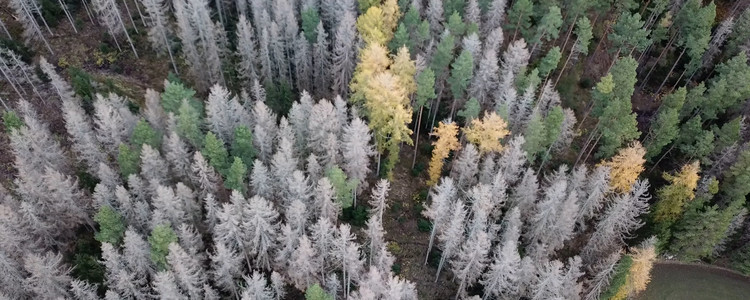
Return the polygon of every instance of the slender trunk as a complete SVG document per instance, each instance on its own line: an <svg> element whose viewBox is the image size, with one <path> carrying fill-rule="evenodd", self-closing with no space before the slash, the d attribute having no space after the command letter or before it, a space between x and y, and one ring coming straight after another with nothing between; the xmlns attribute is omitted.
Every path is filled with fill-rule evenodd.
<svg viewBox="0 0 750 300"><path fill-rule="evenodd" d="M657 66L658 66L659 62L671 46L674 41L676 38L677 34L673 34L668 43L657 58L657 60L646 75L638 89L640 90L644 88L644 87L647 83L650 76Z"/></svg>
<svg viewBox="0 0 750 300"><path fill-rule="evenodd" d="M6 74L5 68L0 68L0 71L7 80L13 89L21 99L25 99L16 86L11 79L7 73ZM3 105L5 106L4 102Z"/></svg>
<svg viewBox="0 0 750 300"><path fill-rule="evenodd" d="M543 167L546 162L549 155L554 144L554 141L553 144L549 146L543 157L537 172L536 174L542 174L540 173L543 168Z"/></svg>
<svg viewBox="0 0 750 300"><path fill-rule="evenodd" d="M8 38L8 39L12 39L12 37L7 29L5 25L2 21L1 19L0 22L0 28L1 26L4 32Z"/></svg>
<svg viewBox="0 0 750 300"><path fill-rule="evenodd" d="M680 54L676 60L668 73L654 94L654 95L658 95L659 93L670 77L672 73L686 51L687 47L684 47L682 52Z"/></svg>
<svg viewBox="0 0 750 300"><path fill-rule="evenodd" d="M618 60L619 55L621 50L619 49L618 49L613 58L612 61L609 66L607 70L606 74L609 74L611 69Z"/></svg>
<svg viewBox="0 0 750 300"><path fill-rule="evenodd" d="M426 255L425 256L425 263L423 264L427 265L433 244L436 233L437 224L434 224L433 222L431 232Z"/></svg>
<svg viewBox="0 0 750 300"><path fill-rule="evenodd" d="M659 159L652 167L653 168L649 169L649 173L651 173L666 156L673 150L677 143L673 142L672 145Z"/></svg>
<svg viewBox="0 0 750 300"><path fill-rule="evenodd" d="M441 271L445 261L446 257L447 254L448 256L448 253L443 253L440 260L437 271L435 279L435 282L437 282L439 278L439 275Z"/></svg>
<svg viewBox="0 0 750 300"><path fill-rule="evenodd" d="M511 42L515 41L521 21L522 21L522 17L519 16L518 20L515 27L513 36L511 40L509 41Z"/></svg>
<svg viewBox="0 0 750 300"><path fill-rule="evenodd" d="M378 177L380 173L381 158L381 154L382 153L378 152L377 159L377 166L376 173Z"/></svg>
<svg viewBox="0 0 750 300"><path fill-rule="evenodd" d="M419 135L421 124L422 113L425 106L421 106L418 115L418 120L415 127L416 131L415 139L414 152L412 166L412 170L415 166L418 149L419 141Z"/></svg>
<svg viewBox="0 0 750 300"><path fill-rule="evenodd" d="M609 29L611 25L608 24L603 33L602 36L597 44L596 48L594 50L591 55L589 59L589 63L590 63L594 56L596 54L606 38L607 38Z"/></svg>
<svg viewBox="0 0 750 300"><path fill-rule="evenodd" d="M127 39L136 58L138 58L138 55L133 43L128 33L120 14L114 14L116 15L124 33L125 34ZM133 24L134 26L136 25L134 24ZM126 7L127 9L127 4ZM131 20L132 22L132 17Z"/></svg>
<svg viewBox="0 0 750 300"><path fill-rule="evenodd" d="M571 58L574 54L575 49L575 45L578 43L579 39L577 38L573 45L569 54L564 63L564 64L559 72L559 73L553 85L553 87L556 87L565 69Z"/></svg>
<svg viewBox="0 0 750 300"><path fill-rule="evenodd" d="M641 15L643 15L649 4L650 4L651 0L647 0L645 4L642 7L639 13Z"/></svg>
<svg viewBox="0 0 750 300"><path fill-rule="evenodd" d="M6 109L4 110L9 110L8 105L7 107L6 103L3 98L0 97L0 102L3 106Z"/></svg>
<svg viewBox="0 0 750 300"><path fill-rule="evenodd" d="M81 0L82 4L82 5L84 8L88 17L92 24L96 24L95 19L92 14L90 9L86 1L87 0Z"/></svg>
<svg viewBox="0 0 750 300"><path fill-rule="evenodd" d="M66 6L62 1L63 0L58 0L59 3L65 14L71 25L74 30L75 33L78 33L77 28L76 28L72 18Z"/></svg>
<svg viewBox="0 0 750 300"><path fill-rule="evenodd" d="M569 27L565 40L561 48L561 51L564 51L567 44L571 35L572 35L573 30L578 17L577 14L573 21ZM572 49L571 50L572 52Z"/></svg>
<svg viewBox="0 0 750 300"><path fill-rule="evenodd" d="M465 273L464 275L463 273L462 279L459 286L457 290L456 296L455 296L454 300L458 300L459 298L459 297L463 291L466 279Z"/></svg>
<svg viewBox="0 0 750 300"><path fill-rule="evenodd" d="M601 138L603 135L604 134L599 134L599 135L592 145L583 161L584 164L588 159L590 155L593 151Z"/></svg>
<svg viewBox="0 0 750 300"><path fill-rule="evenodd" d="M216 6L216 10L217 10L220 22L222 25L223 26L226 24L224 20L224 11L223 7L222 0L216 0L215 2Z"/></svg>
<svg viewBox="0 0 750 300"><path fill-rule="evenodd" d="M536 49L541 42L544 37L546 34L546 29L545 29L537 40L532 47L529 53L530 53L531 56L533 56Z"/></svg>
<svg viewBox="0 0 750 300"><path fill-rule="evenodd" d="M138 30L128 6L127 0L123 0L123 5L125 8L126 12L128 15L131 22L132 26L136 33L139 33ZM118 13L118 17L119 19L119 15ZM124 29L124 26L123 27Z"/></svg>
<svg viewBox="0 0 750 300"><path fill-rule="evenodd" d="M37 22L35 21L30 9L24 2L25 1L21 1L22 5L22 7L28 18L32 19L32 24L39 37L43 42L48 50L51 54L55 54L54 53L51 48L43 34Z"/></svg>
<svg viewBox="0 0 750 300"><path fill-rule="evenodd" d="M573 166L577 165L588 148L595 135L599 133L598 130L599 122L597 122L597 124L589 135L583 148L581 149L579 154Z"/></svg>
<svg viewBox="0 0 750 300"><path fill-rule="evenodd" d="M588 108L584 114L583 118L582 119L578 124L576 131L579 130L584 123L588 116L591 112L593 110L594 106L593 99L587 106Z"/></svg>
<svg viewBox="0 0 750 300"><path fill-rule="evenodd" d="M172 65L175 73L175 75L180 75L179 74L173 55L170 44L169 45L169 40L164 29L164 24L160 24L163 22L160 18L157 18L156 21L161 29L161 33L165 43L170 59Z"/></svg>
<svg viewBox="0 0 750 300"><path fill-rule="evenodd" d="M679 84L679 83L682 79L687 70L686 68L685 70L681 73L676 82L671 88L669 92L670 93L672 93Z"/></svg>
<svg viewBox="0 0 750 300"><path fill-rule="evenodd" d="M434 126L437 114L438 114L440 101L441 97L440 96L442 93L444 86L444 84L441 84L438 95L436 99L436 104L434 105L435 111L433 115L430 127L430 133L432 133Z"/></svg>
<svg viewBox="0 0 750 300"><path fill-rule="evenodd" d="M46 100L40 95L36 87L33 82L28 75L28 73L22 67L21 70L26 80L31 86L33 91L42 102L46 104ZM13 59L14 58L16 65L20 65L20 62L17 57L14 56Z"/></svg>
<svg viewBox="0 0 750 300"><path fill-rule="evenodd" d="M458 100L455 96L452 102L451 109L449 116L450 119L454 119L453 118L455 111L455 107Z"/></svg>
<svg viewBox="0 0 750 300"><path fill-rule="evenodd" d="M145 18L143 15L141 10L140 9L140 5L138 4L139 0L134 0L133 2L135 3L136 9L141 20L143 26L145 27L149 26L146 23Z"/></svg>
<svg viewBox="0 0 750 300"><path fill-rule="evenodd" d="M34 12L36 12L36 13L41 20L49 34L52 35L54 35L51 31L43 15L42 14L42 10L40 6L38 6L37 2L32 2L32 3L34 6Z"/></svg>

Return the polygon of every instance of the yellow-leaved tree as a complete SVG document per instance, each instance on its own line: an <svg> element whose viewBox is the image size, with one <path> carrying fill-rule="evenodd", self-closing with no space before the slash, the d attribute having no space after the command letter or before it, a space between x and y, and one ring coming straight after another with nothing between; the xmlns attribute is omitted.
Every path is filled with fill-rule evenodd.
<svg viewBox="0 0 750 300"><path fill-rule="evenodd" d="M409 99L406 95L404 88L399 85L397 77L389 72L384 72L377 75L369 81L365 89L365 101L364 106L369 118L369 126L375 135L376 145L379 155L388 150L388 156L385 168L389 178L391 172L398 160L400 143L405 142L410 145L413 143L410 137L412 131L408 126L411 121L412 114Z"/></svg>
<svg viewBox="0 0 750 300"><path fill-rule="evenodd" d="M365 98L364 91L367 84L375 75L386 71L391 63L391 62L388 56L388 52L384 46L380 44L375 43L368 45L360 51L360 62L356 67L350 84L351 94L350 101L356 104L360 104Z"/></svg>
<svg viewBox="0 0 750 300"><path fill-rule="evenodd" d="M386 29L384 12L379 6L372 6L363 14L357 19L356 26L359 33L363 40L367 45L376 44L384 45L389 41L393 34L392 31Z"/></svg>
<svg viewBox="0 0 750 300"><path fill-rule="evenodd" d="M385 31L388 36L388 40L392 39L394 30L397 28L399 20L402 14L400 11L397 0L385 0L382 5L383 23Z"/></svg>
<svg viewBox="0 0 750 300"><path fill-rule="evenodd" d="M633 183L635 182L640 174L644 169L645 158L644 160L645 150L639 141L635 141L628 147L619 150L617 155L611 158L611 160L603 162L600 164L610 168L610 185L616 192L623 193L629 192Z"/></svg>
<svg viewBox="0 0 750 300"><path fill-rule="evenodd" d="M433 147L432 156L429 167L429 179L427 183L429 185L433 185L437 183L440 177L444 163L444 159L447 158L452 150L454 151L460 149L460 143L457 138L458 130L458 126L453 122L449 122L445 123L441 121L431 135L437 136L437 141L433 143L434 149Z"/></svg>
<svg viewBox="0 0 750 300"><path fill-rule="evenodd" d="M684 206L688 202L694 199L695 195L694 192L698 184L700 167L698 160L684 166L677 174L671 175L666 173L662 176L671 184L664 186L657 191L657 195L658 201L655 206L653 214L653 220L663 228L668 227L682 215Z"/></svg>
<svg viewBox="0 0 750 300"><path fill-rule="evenodd" d="M507 129L507 123L494 111L484 115L482 119L473 119L469 127L463 129L466 136L467 140L477 146L481 154L492 152L499 152L503 150L503 146L500 141L510 133Z"/></svg>
<svg viewBox="0 0 750 300"><path fill-rule="evenodd" d="M655 246L656 242L656 238L652 237L643 242L640 246L633 248L633 252L629 255L632 259L632 263L629 270L624 284L620 288L615 296L610 299L621 300L631 298L635 296L639 293L645 290L651 279L651 271L657 256Z"/></svg>
<svg viewBox="0 0 750 300"><path fill-rule="evenodd" d="M404 88L407 95L408 96L416 92L417 87L415 79L416 71L416 65L415 61L411 60L409 51L407 47L403 46L398 50L397 54L393 56L393 62L390 67L390 71L397 76L400 86Z"/></svg>

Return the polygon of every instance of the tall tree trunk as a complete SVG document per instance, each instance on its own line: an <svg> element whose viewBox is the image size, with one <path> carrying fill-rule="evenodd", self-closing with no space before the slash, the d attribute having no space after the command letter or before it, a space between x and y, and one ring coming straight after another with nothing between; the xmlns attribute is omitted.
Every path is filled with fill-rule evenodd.
<svg viewBox="0 0 750 300"><path fill-rule="evenodd" d="M95 21L95 19L86 1L87 0L81 0L82 4L82 5L85 9L87 15L92 24L97 24Z"/></svg>
<svg viewBox="0 0 750 300"><path fill-rule="evenodd" d="M668 73L654 94L654 95L658 95L659 93L670 77L676 66L679 62L686 51L687 47L684 47L682 51L678 57L673 64L673 65Z"/></svg>
<svg viewBox="0 0 750 300"><path fill-rule="evenodd" d="M541 42L542 38L546 35L546 30L544 30L537 41L536 40L530 51L530 55L533 56L535 51L537 47Z"/></svg>
<svg viewBox="0 0 750 300"><path fill-rule="evenodd" d="M650 76L657 66L658 66L659 62L671 46L677 36L676 32L675 34L673 34L668 43L657 58L657 60L646 75L638 89L641 90L644 88L647 83Z"/></svg>
<svg viewBox="0 0 750 300"><path fill-rule="evenodd" d="M606 38L607 38L609 30L611 25L608 24L603 33L602 36L597 44L596 48L595 48L590 57L588 63L590 64L593 58L598 51L601 46Z"/></svg>
<svg viewBox="0 0 750 300"><path fill-rule="evenodd" d="M138 58L138 55L133 43L128 33L120 14L114 14L116 15L124 33L125 34L127 39L136 58ZM133 24L134 26L136 25L134 24ZM132 22L132 17L131 20ZM113 1L115 0L111 0Z"/></svg>
<svg viewBox="0 0 750 300"><path fill-rule="evenodd" d="M651 173L666 156L673 150L676 145L677 144L673 141L671 146L659 159L652 167L653 168L649 169L649 173Z"/></svg>
<svg viewBox="0 0 750 300"><path fill-rule="evenodd" d="M33 82L30 78L28 74L25 69L21 68L21 70L26 80L31 86L34 93L42 102L46 104L46 100L41 96ZM20 62L16 56L12 56L15 61L16 65L20 65L21 62Z"/></svg>
<svg viewBox="0 0 750 300"><path fill-rule="evenodd" d="M163 40L164 38L166 48L170 58L171 63L173 67L175 74L176 75L180 75L179 74L173 55L169 41L165 30L164 29L166 25L167 24L161 24L162 20L159 18L155 19L158 24L156 25L162 28L161 33Z"/></svg>
<svg viewBox="0 0 750 300"><path fill-rule="evenodd" d="M578 43L579 39L577 38L574 42L570 52L564 63L564 64L559 72L559 73L553 85L553 87L556 87L563 73L571 58L574 54L575 49L575 45Z"/></svg>
<svg viewBox="0 0 750 300"><path fill-rule="evenodd" d="M561 51L564 51L567 44L572 33L574 29L575 24L577 20L578 17L577 14L572 23L569 27L565 40L561 48ZM572 51L572 48L571 49Z"/></svg>
<svg viewBox="0 0 750 300"><path fill-rule="evenodd" d="M128 5L127 0L123 0L123 5L125 8L125 10L131 22L132 26L136 33L140 33L139 32L133 18ZM119 15L118 13L118 17L119 19ZM129 40L129 37L128 38Z"/></svg>
<svg viewBox="0 0 750 300"><path fill-rule="evenodd" d="M2 21L1 19L0 21L0 26L3 30L3 31L6 35L8 39L12 39L12 37L7 29L5 25Z"/></svg>
<svg viewBox="0 0 750 300"><path fill-rule="evenodd" d="M687 70L686 68L680 75L677 80L676 82L671 88L669 92L670 93L672 93L679 84Z"/></svg>
<svg viewBox="0 0 750 300"><path fill-rule="evenodd" d="M36 13L41 20L49 34L51 35L55 35L51 32L49 25L48 27L48 24L42 13L42 8L36 3L38 2L31 2L34 6L34 12L36 12ZM26 6L25 3L24 6ZM31 16L31 14L28 15ZM36 21L33 22L36 23Z"/></svg>
<svg viewBox="0 0 750 300"><path fill-rule="evenodd" d="M28 18L32 19L32 24L35 30L43 42L50 53L50 54L54 54L49 44L43 34L37 22L35 21L30 9L23 0L22 2L21 0L22 6L22 7ZM46 25L46 20L45 22L45 27ZM51 34L51 30L49 33ZM43 17L42 20L44 21ZM48 30L49 32L49 27Z"/></svg>
<svg viewBox="0 0 750 300"><path fill-rule="evenodd" d="M136 9L137 11L143 26L145 27L149 26L146 23L145 18L143 15L141 10L140 9L140 5L138 4L139 0L133 0L134 4L135 2Z"/></svg>
<svg viewBox="0 0 750 300"><path fill-rule="evenodd" d="M618 60L619 55L621 51L621 49L618 49L616 53L615 53L611 63L610 64L607 70L606 74L609 74L611 70L611 69Z"/></svg>
<svg viewBox="0 0 750 300"><path fill-rule="evenodd" d="M601 138L604 135L600 133L597 138L591 146L591 147L585 157L583 161L584 164L586 162L598 143Z"/></svg>
<svg viewBox="0 0 750 300"><path fill-rule="evenodd" d="M6 73L5 68L1 68L0 66L0 71L7 80L7 81L11 86L16 93L21 99L25 99L16 86L13 82L11 77ZM5 107L4 101L3 104ZM7 111L7 106L6 109Z"/></svg>
<svg viewBox="0 0 750 300"><path fill-rule="evenodd" d="M62 2L62 0L58 0L59 3L65 14L71 25L73 29L76 34L78 33L77 28L76 28L72 18L65 4L65 3Z"/></svg>
<svg viewBox="0 0 750 300"><path fill-rule="evenodd" d="M511 40L510 39L511 44L514 40L515 41L521 21L522 21L522 17L520 15L519 17L515 27L513 36Z"/></svg>
<svg viewBox="0 0 750 300"><path fill-rule="evenodd" d="M419 135L421 124L421 120L424 107L425 106L421 106L418 115L418 120L415 127L416 131L415 138L414 152L412 166L412 170L415 166L418 149L419 141Z"/></svg>
<svg viewBox="0 0 750 300"><path fill-rule="evenodd" d="M433 223L428 244L427 252L425 256L425 261L424 265L427 265L429 257L436 233L436 224Z"/></svg>

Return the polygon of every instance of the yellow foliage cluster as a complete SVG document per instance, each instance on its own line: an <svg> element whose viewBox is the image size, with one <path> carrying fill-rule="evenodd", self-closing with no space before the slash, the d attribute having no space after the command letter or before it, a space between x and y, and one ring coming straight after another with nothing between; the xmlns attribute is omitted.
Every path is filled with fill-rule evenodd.
<svg viewBox="0 0 750 300"><path fill-rule="evenodd" d="M378 73L372 80L368 80L364 92L366 96L365 107L368 113L370 128L374 131L378 149L380 152L401 142L412 144L410 136L412 131L405 125L411 123L411 110L408 106L409 100L405 93L404 89L399 85L397 77L389 72Z"/></svg>
<svg viewBox="0 0 750 300"><path fill-rule="evenodd" d="M645 149L640 142L636 141L626 148L620 149L618 153L608 161L599 164L610 168L610 185L616 192L623 193L629 192L633 183L635 182L640 174L644 169L644 165L645 161L644 157L646 152Z"/></svg>
<svg viewBox="0 0 750 300"><path fill-rule="evenodd" d="M510 133L507 128L507 124L496 112L491 112L484 115L482 119L473 119L471 123L470 127L463 129L467 139L471 143L476 144L481 154L492 152L499 152L503 150L503 146L500 141Z"/></svg>
<svg viewBox="0 0 750 300"><path fill-rule="evenodd" d="M416 62L412 61L407 47L403 46L398 51L398 52L393 58L393 62L390 68L391 72L398 77L399 85L405 89L406 95L411 95L416 91L417 87L415 79L416 71Z"/></svg>
<svg viewBox="0 0 750 300"><path fill-rule="evenodd" d="M657 256L655 247L656 239L652 238L647 240L639 247L633 248L633 252L629 255L632 259L632 263L628 272L625 283L619 289L616 295L610 299L615 300L620 300L632 297L645 290L651 279L651 271Z"/></svg>
<svg viewBox="0 0 750 300"><path fill-rule="evenodd" d="M678 219L682 213L684 204L689 201L694 199L695 195L694 192L697 186L699 178L698 174L700 170L698 160L682 167L678 174L672 175L665 173L663 176L670 184L661 188L657 193L659 200L655 206L654 215L655 222L666 222L670 223Z"/></svg>
<svg viewBox="0 0 750 300"><path fill-rule="evenodd" d="M438 126L431 135L437 136L438 140L433 143L434 147L432 153L429 169L429 179L427 183L429 185L435 185L439 179L445 159L449 156L451 150L457 150L461 147L457 137L458 131L458 126L453 122L443 123L445 122L440 122Z"/></svg>

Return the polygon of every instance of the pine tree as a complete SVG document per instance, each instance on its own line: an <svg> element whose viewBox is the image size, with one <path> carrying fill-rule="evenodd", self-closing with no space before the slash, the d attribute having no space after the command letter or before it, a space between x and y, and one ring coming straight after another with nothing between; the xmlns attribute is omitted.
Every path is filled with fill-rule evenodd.
<svg viewBox="0 0 750 300"><path fill-rule="evenodd" d="M506 0L492 0L490 3L488 8L484 10L485 12L482 29L482 33L486 36L489 32L493 31L502 25L505 19L505 13L507 2ZM486 3L489 1L479 1L482 3Z"/></svg>
<svg viewBox="0 0 750 300"><path fill-rule="evenodd" d="M294 285L299 289L303 289L315 282L317 282L317 277L316 275L320 268L318 258L317 253L309 239L305 234L299 239L299 245L292 254L290 262L290 271L289 276Z"/></svg>
<svg viewBox="0 0 750 300"><path fill-rule="evenodd" d="M235 128L243 124L249 124L251 118L249 113L245 111L244 107L238 102L236 97L232 97L227 89L217 84L211 87L207 102L205 107L206 113L206 121L208 129L217 135L217 137L225 141L232 142Z"/></svg>
<svg viewBox="0 0 750 300"><path fill-rule="evenodd" d="M206 90L211 84L218 83L224 84L224 77L222 71L220 40L220 34L218 26L211 21L209 8L207 6L207 2L200 0L180 0L173 3L178 30L178 36L182 42L183 48L182 48L192 72L199 80L196 82L199 90Z"/></svg>
<svg viewBox="0 0 750 300"><path fill-rule="evenodd" d="M519 271L521 260L517 247L521 224L519 208L513 208L508 215L508 222L502 237L502 244L498 245L494 253L488 272L483 274L481 282L485 287L484 299L491 297L509 297L516 294L518 290L517 283L520 278Z"/></svg>
<svg viewBox="0 0 750 300"><path fill-rule="evenodd" d="M490 47L485 47L477 72L472 81L469 91L469 95L477 100L480 104L484 104L488 103L494 92L496 87L499 83L497 74L499 69L498 62L497 51L496 51Z"/></svg>
<svg viewBox="0 0 750 300"><path fill-rule="evenodd" d="M613 32L608 37L612 42L613 48L609 51L616 50L615 59L621 53L627 52L632 53L632 50L642 51L647 47L650 42L648 38L650 31L646 29L639 13L631 13L626 11L620 14L615 24L612 27Z"/></svg>
<svg viewBox="0 0 750 300"><path fill-rule="evenodd" d="M354 118L350 123L343 128L342 141L342 151L343 161L342 168L350 179L357 182L357 193L361 192L362 188L366 187L366 178L369 171L370 157L376 153L370 143L372 136L365 122L359 118Z"/></svg>
<svg viewBox="0 0 750 300"><path fill-rule="evenodd" d="M484 115L481 120L477 119L472 120L470 127L462 129L468 141L477 145L480 153L499 152L503 150L502 139L509 134L506 122L494 112L489 113Z"/></svg>
<svg viewBox="0 0 750 300"><path fill-rule="evenodd" d="M131 136L133 129L136 124L137 120L133 114L128 109L123 98L112 93L106 97L97 94L94 104L94 121L97 139L104 146L106 151L113 154L119 145Z"/></svg>
<svg viewBox="0 0 750 300"><path fill-rule="evenodd" d="M158 182L159 183L164 183L168 181L168 163L160 156L159 152L147 144L144 144L140 152L141 172L141 176L150 183Z"/></svg>
<svg viewBox="0 0 750 300"><path fill-rule="evenodd" d="M254 140L253 140L255 147L258 151L260 160L265 163L269 163L272 153L274 144L273 140L276 135L277 128L276 123L276 116L268 107L264 102L256 99L252 112L252 118L254 122L253 132Z"/></svg>
<svg viewBox="0 0 750 300"><path fill-rule="evenodd" d="M245 192L246 188L244 181L247 172L247 168L243 162L241 158L234 157L233 162L227 171L226 179L224 183L225 187L232 190L237 190L241 192Z"/></svg>
<svg viewBox="0 0 750 300"><path fill-rule="evenodd" d="M516 40L517 33L520 30L523 36L527 36L527 32L531 25L531 17L534 9L533 3L529 0L522 0L514 2L508 14L508 24L506 25L507 29L513 29L514 33L511 40Z"/></svg>
<svg viewBox="0 0 750 300"><path fill-rule="evenodd" d="M312 58L313 56L313 86L315 93L318 97L327 97L329 94L330 81L331 77L330 73L331 63L331 52L328 50L329 46L328 35L325 31L322 22L318 22L316 30L317 34L316 42L313 45Z"/></svg>
<svg viewBox="0 0 750 300"><path fill-rule="evenodd" d="M224 145L224 142L219 138L212 132L208 132L205 136L204 144L203 150L200 152L205 153L205 157L208 158L210 165L214 168L220 173L224 174L228 168L229 165L228 160L228 153Z"/></svg>
<svg viewBox="0 0 750 300"><path fill-rule="evenodd" d="M196 151L193 157L193 162L191 166L192 171L190 175L191 180L200 191L200 195L204 196L209 193L216 194L218 189L217 185L220 178L212 166L210 166L203 156L200 151Z"/></svg>
<svg viewBox="0 0 750 300"><path fill-rule="evenodd" d="M154 276L153 283L153 287L158 297L165 299L187 299L187 296L182 293L178 287L173 273L170 271L160 271Z"/></svg>
<svg viewBox="0 0 750 300"><path fill-rule="evenodd" d="M598 125L600 136L602 142L597 153L598 158L608 157L614 154L616 149L633 139L639 136L635 116L632 111L631 98L634 88L637 63L634 59L627 57L618 60L611 69L612 80L614 87L611 92L599 97L596 89L594 92L594 101L599 102L594 104L594 113L599 119Z"/></svg>
<svg viewBox="0 0 750 300"><path fill-rule="evenodd" d="M107 205L103 205L94 217L94 219L99 225L99 232L96 233L95 237L97 241L118 245L123 237L125 230L125 224L124 224L121 216L111 207Z"/></svg>
<svg viewBox="0 0 750 300"><path fill-rule="evenodd" d="M547 41L556 39L559 35L559 30L563 23L562 16L560 9L557 5L549 5L547 9L546 13L541 17L536 25L536 32L533 36L533 39L529 34L524 34L524 36L529 37L529 41L533 41L535 43L530 52L533 54L537 48L539 44Z"/></svg>
<svg viewBox="0 0 750 300"><path fill-rule="evenodd" d="M450 84L452 93L454 100L451 110L451 116L455 110L456 100L464 98L464 94L473 76L473 70L474 60L471 53L465 50L460 53L451 66L451 75L448 79L448 83Z"/></svg>
<svg viewBox="0 0 750 300"><path fill-rule="evenodd" d="M437 141L433 143L433 151L429 169L429 178L428 185L433 185L437 183L442 171L443 164L445 159L449 157L450 151L458 150L460 144L457 138L458 131L458 127L454 122L444 123L441 121L432 135L439 137Z"/></svg>
<svg viewBox="0 0 750 300"><path fill-rule="evenodd" d="M162 224L154 227L148 239L151 249L151 259L159 270L164 270L167 266L167 256L169 252L169 244L177 242L177 237L169 224Z"/></svg>
<svg viewBox="0 0 750 300"><path fill-rule="evenodd" d="M74 299L89 300L96 300L100 299L97 293L97 286L89 283L85 281L82 281L74 278L71 282L71 286L70 290L73 295Z"/></svg>
<svg viewBox="0 0 750 300"><path fill-rule="evenodd" d="M105 160L105 154L102 150L96 137L88 116L85 113L81 106L72 100L63 100L62 106L66 129L71 138L71 146L73 150L78 156L79 161L84 161L90 171L97 168L99 163ZM6 128L8 127L6 121Z"/></svg>

